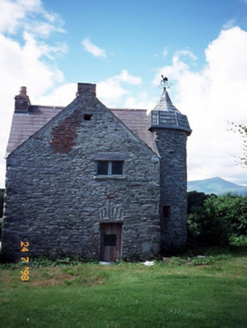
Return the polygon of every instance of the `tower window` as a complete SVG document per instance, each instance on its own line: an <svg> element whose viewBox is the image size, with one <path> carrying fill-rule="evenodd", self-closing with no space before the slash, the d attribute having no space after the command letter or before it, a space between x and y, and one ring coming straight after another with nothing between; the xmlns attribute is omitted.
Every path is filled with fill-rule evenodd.
<svg viewBox="0 0 247 328"><path fill-rule="evenodd" d="M171 207L166 205L167 206L163 206L163 218L169 219L170 217L170 211Z"/></svg>

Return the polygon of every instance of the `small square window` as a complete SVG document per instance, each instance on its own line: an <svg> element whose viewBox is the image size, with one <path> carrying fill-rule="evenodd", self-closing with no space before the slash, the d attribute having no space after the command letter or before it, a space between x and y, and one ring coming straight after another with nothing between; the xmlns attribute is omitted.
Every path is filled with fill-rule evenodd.
<svg viewBox="0 0 247 328"><path fill-rule="evenodd" d="M91 114L84 114L84 120L89 121L90 121L93 115Z"/></svg>
<svg viewBox="0 0 247 328"><path fill-rule="evenodd" d="M115 234L105 234L104 237L104 246L116 246L117 239L117 235Z"/></svg>

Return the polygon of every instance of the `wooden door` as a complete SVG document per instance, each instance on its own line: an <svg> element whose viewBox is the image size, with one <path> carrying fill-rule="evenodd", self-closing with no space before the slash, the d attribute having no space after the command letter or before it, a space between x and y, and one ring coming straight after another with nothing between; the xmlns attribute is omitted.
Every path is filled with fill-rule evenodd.
<svg viewBox="0 0 247 328"><path fill-rule="evenodd" d="M108 262L115 261L121 259L122 255L122 223L102 223L100 228L100 260L103 261Z"/></svg>

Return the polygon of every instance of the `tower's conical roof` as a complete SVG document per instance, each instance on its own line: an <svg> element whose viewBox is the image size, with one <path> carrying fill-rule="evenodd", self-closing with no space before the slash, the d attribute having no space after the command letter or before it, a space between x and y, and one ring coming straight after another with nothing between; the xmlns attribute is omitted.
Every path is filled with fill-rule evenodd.
<svg viewBox="0 0 247 328"><path fill-rule="evenodd" d="M188 120L186 115L181 114L178 109L174 106L165 87L164 86L163 92L162 94L159 102L155 107L150 113L149 115L150 121L150 129L155 128L177 129L186 131L188 135L190 135L192 131L190 128Z"/></svg>
<svg viewBox="0 0 247 328"><path fill-rule="evenodd" d="M155 107L154 110L159 111L157 110L166 111L175 111L179 112L175 106L173 104L165 87L164 89L159 102Z"/></svg>

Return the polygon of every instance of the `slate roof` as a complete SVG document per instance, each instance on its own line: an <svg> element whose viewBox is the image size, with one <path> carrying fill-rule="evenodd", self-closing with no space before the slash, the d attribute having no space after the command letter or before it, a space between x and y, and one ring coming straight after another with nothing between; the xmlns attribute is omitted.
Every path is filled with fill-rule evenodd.
<svg viewBox="0 0 247 328"><path fill-rule="evenodd" d="M7 149L7 155L15 149L36 132L47 123L65 107L33 106L33 105L29 107L28 113L25 114L21 113L14 113L12 123L8 144ZM114 115L115 115L132 131L145 143L156 153L158 154L156 146L154 142L152 133L148 129L149 127L148 122L148 118L146 114L146 110L142 109L115 109L110 109Z"/></svg>
<svg viewBox="0 0 247 328"><path fill-rule="evenodd" d="M127 127L131 130L143 141L158 155L158 151L155 143L154 140L152 132L149 131L149 122L147 114L147 111L144 109L110 109Z"/></svg>
<svg viewBox="0 0 247 328"><path fill-rule="evenodd" d="M18 113L14 113L13 116L12 122L9 139L7 147L7 155L15 149L36 132L42 127L63 109L63 107L36 106L30 106L28 114Z"/></svg>
<svg viewBox="0 0 247 328"><path fill-rule="evenodd" d="M164 89L159 102L154 109L150 112L149 117L149 128L157 128L176 129L185 131L189 136L192 132L186 115L181 114L180 112L173 104L165 87Z"/></svg>
<svg viewBox="0 0 247 328"><path fill-rule="evenodd" d="M166 92L166 88L164 88L164 89L159 102L153 110L169 111L173 112L174 111L179 112L178 110L173 104L171 100L167 91Z"/></svg>

